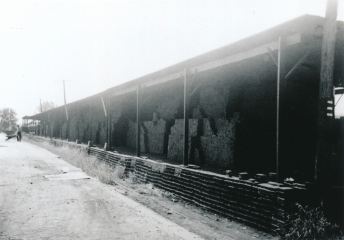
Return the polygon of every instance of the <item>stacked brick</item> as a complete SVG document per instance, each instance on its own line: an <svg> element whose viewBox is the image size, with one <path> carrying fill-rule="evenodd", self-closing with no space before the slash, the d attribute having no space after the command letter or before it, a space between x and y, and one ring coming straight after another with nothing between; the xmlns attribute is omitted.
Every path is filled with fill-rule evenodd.
<svg viewBox="0 0 344 240"><path fill-rule="evenodd" d="M145 139L148 152L153 153L159 154L163 154L164 152L164 146L166 131L166 121L162 119L161 119L157 121L146 121L143 123L144 127L143 127L145 131L144 132L143 134Z"/></svg>
<svg viewBox="0 0 344 240"><path fill-rule="evenodd" d="M215 119L216 136L214 131L211 127L209 119L203 119L203 136L201 136L201 146L207 163L216 166L225 167L229 167L229 168L233 166L234 158L235 136L235 126L238 121L238 115L237 115L229 121L225 119Z"/></svg>
<svg viewBox="0 0 344 240"><path fill-rule="evenodd" d="M108 152L98 148L90 147L89 154L96 156L99 160L104 161L113 167L119 165L125 168L126 174L130 171L134 173L136 180L148 183L153 183L155 186L175 194L184 200L209 209L214 212L244 223L253 227L264 230L268 232L272 232L284 225L286 216L290 211L292 205L295 201L297 196L306 196L306 189L292 186L288 187L270 183L259 183L253 180L241 180L236 177L231 177L198 170L189 169L164 163L160 163L140 158L117 154L118 153ZM54 139L52 141L59 145L64 144L86 150L85 145L78 144Z"/></svg>
<svg viewBox="0 0 344 240"><path fill-rule="evenodd" d="M229 167L233 166L234 159L235 135L235 127L239 120L239 114L235 113L233 118L229 121L225 119L215 119L213 125L210 119L189 119L189 147L190 143L191 137L200 137L200 146L204 155L205 162L214 166L225 167ZM183 151L184 121L183 119L177 119L174 126L171 129L171 134L169 135L168 150L168 157L169 159L181 162L183 158ZM198 132L199 121L203 121L202 128L203 126L202 133Z"/></svg>
<svg viewBox="0 0 344 240"><path fill-rule="evenodd" d="M184 135L184 120L182 119L176 119L174 125L171 129L171 134L169 135L168 148L168 158L175 161L182 162L183 160L183 149L184 143L183 139ZM189 142L190 142L191 137L194 137L198 135L198 119L189 119Z"/></svg>
<svg viewBox="0 0 344 240"><path fill-rule="evenodd" d="M126 142L126 146L133 148L136 148L136 142L137 130L136 123L129 120L129 124L127 134ZM145 144L145 140L144 136L145 132L144 133L144 128L141 127L141 129L140 134L141 132L140 141L140 146L141 152L146 152Z"/></svg>

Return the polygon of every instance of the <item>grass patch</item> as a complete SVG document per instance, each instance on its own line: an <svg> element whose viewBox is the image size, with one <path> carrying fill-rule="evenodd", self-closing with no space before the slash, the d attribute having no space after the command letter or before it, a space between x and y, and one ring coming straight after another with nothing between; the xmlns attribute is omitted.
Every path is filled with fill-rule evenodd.
<svg viewBox="0 0 344 240"><path fill-rule="evenodd" d="M155 188L152 183L142 183L136 178L134 173L130 172L125 176L125 167L118 163L115 168L91 155L88 155L87 152L76 148L71 148L68 146L59 146L50 142L45 142L39 141L33 137L27 136L23 136L24 141L28 142L43 148L57 155L62 159L66 161L72 165L82 169L86 173L90 176L99 179L102 183L116 185L121 185L125 187L129 188L135 191L140 194L150 196L165 197L170 198L172 194Z"/></svg>
<svg viewBox="0 0 344 240"><path fill-rule="evenodd" d="M296 211L292 214L287 217L285 228L281 235L283 239L287 240L302 239L344 239L344 236L338 225L330 223L326 218L323 212L320 208L311 208L307 206L305 207L299 204L295 204Z"/></svg>

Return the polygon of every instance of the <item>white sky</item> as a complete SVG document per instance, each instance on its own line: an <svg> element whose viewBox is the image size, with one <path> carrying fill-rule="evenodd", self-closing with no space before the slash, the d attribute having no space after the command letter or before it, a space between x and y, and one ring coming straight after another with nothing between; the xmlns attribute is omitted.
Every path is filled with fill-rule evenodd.
<svg viewBox="0 0 344 240"><path fill-rule="evenodd" d="M326 0L203 0L137 1L80 1L76 0L56 1L30 1L0 0L0 108L9 107L17 111L19 120L26 115L33 115L40 101L52 101L59 105L63 105L63 88L62 79L66 80L67 102L72 102L100 92L117 85L225 45L256 33L304 14L325 15ZM340 0L338 19L343 20L344 0ZM340 108L344 112L344 96Z"/></svg>

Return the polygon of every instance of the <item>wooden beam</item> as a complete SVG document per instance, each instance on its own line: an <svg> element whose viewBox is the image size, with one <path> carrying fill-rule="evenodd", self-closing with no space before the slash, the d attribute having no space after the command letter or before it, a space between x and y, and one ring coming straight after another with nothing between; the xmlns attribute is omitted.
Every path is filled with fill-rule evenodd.
<svg viewBox="0 0 344 240"><path fill-rule="evenodd" d="M269 47L267 48L270 56L274 62L276 66L278 66L278 62L274 54L274 51L270 48L272 47Z"/></svg>
<svg viewBox="0 0 344 240"><path fill-rule="evenodd" d="M106 117L107 117L107 113L105 105L103 98L103 96L101 96L101 100L104 112L105 116Z"/></svg>
<svg viewBox="0 0 344 240"><path fill-rule="evenodd" d="M273 50L274 51L279 49L279 43L280 42L277 41L262 45L258 47L226 57L218 60L203 64L193 68L191 68L191 70L198 69L199 72L206 71L215 68L234 63L248 59L254 57L265 54L269 52L269 48ZM287 37L285 41L286 41L286 45L293 45L301 42L301 37L300 33L296 33Z"/></svg>
<svg viewBox="0 0 344 240"><path fill-rule="evenodd" d="M141 117L140 100L140 95L141 87L139 84L136 89L137 105L136 103L137 111L137 123L136 121L137 128L136 145L136 156L139 157L141 152L140 146L141 148L140 143L141 123Z"/></svg>
<svg viewBox="0 0 344 240"><path fill-rule="evenodd" d="M162 77L157 79L151 80L147 82L142 84L143 87L147 87L152 86L163 83L174 80L179 79L181 74L183 73L181 72L177 72L175 73L174 73L170 75Z"/></svg>
<svg viewBox="0 0 344 240"><path fill-rule="evenodd" d="M285 90L285 78L284 80L285 72L285 49L286 43L284 38L280 37L279 40L278 57L277 84L277 104L276 125L276 164L277 182L283 182L283 178L280 173L281 156L280 149L280 109L281 97L283 101L284 100Z"/></svg>
<svg viewBox="0 0 344 240"><path fill-rule="evenodd" d="M184 166L188 166L189 159L188 158L188 152L189 148L188 144L189 128L189 115L188 117L189 109L189 98L187 73L187 69L185 69L183 77L184 77L184 134L183 161Z"/></svg>
<svg viewBox="0 0 344 240"><path fill-rule="evenodd" d="M288 73L286 74L285 79L285 80L289 79L289 78L295 71L304 61L307 57L308 57L309 53L307 53L302 57L300 59Z"/></svg>
<svg viewBox="0 0 344 240"><path fill-rule="evenodd" d="M203 81L199 83L189 95L190 99L194 93L199 89L203 82Z"/></svg>
<svg viewBox="0 0 344 240"><path fill-rule="evenodd" d="M113 92L113 96L120 96L128 93L135 92L137 90L137 86L132 86L134 87L130 87L122 90L116 91Z"/></svg>
<svg viewBox="0 0 344 240"><path fill-rule="evenodd" d="M334 78L334 65L335 45L336 37L337 15L338 0L328 0L327 5L323 35L321 60L318 107L317 146L315 164L315 180L317 184L323 188L324 186L328 184L329 178L329 172L332 156L333 126L334 116L328 116L327 109L331 103L333 109L334 99L334 90L333 86Z"/></svg>
<svg viewBox="0 0 344 240"><path fill-rule="evenodd" d="M235 54L229 56L218 60L213 61L203 64L190 68L190 72L196 72L196 71L200 72L223 66L241 61L254 57L265 54L269 53L270 50L274 51L278 50L279 46L278 40L267 44L262 45L258 47L254 48ZM174 80L179 79L183 72L176 72L176 73L156 79L148 81L142 84L142 86L147 87L163 83ZM296 33L287 37L286 38L286 45L289 46L301 43L301 33Z"/></svg>
<svg viewBox="0 0 344 240"><path fill-rule="evenodd" d="M141 101L140 106L141 104L141 108L145 103L146 101L150 99L153 95L153 94L148 95L150 96L145 97L145 99Z"/></svg>

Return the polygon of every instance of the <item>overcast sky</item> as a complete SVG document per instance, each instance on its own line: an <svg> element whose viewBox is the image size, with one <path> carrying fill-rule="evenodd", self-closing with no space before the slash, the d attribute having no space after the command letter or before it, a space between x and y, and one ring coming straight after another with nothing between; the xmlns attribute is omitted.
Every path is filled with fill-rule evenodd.
<svg viewBox="0 0 344 240"><path fill-rule="evenodd" d="M124 82L128 81L241 39L304 14L324 16L325 12L326 0L238 0L176 1L79 1L75 0L57 1L30 1L0 0L0 108L9 107L17 111L19 120L26 115L33 115L40 101L51 101L59 105L63 105L63 88L62 79L66 80L67 102L72 102L92 95ZM343 20L344 0L340 0L338 19ZM344 111L344 97L340 108Z"/></svg>

